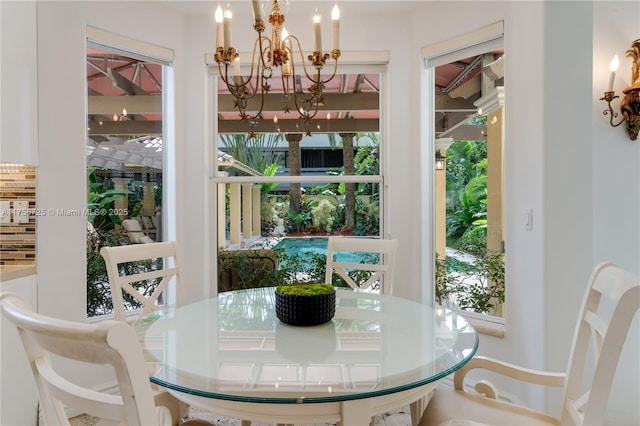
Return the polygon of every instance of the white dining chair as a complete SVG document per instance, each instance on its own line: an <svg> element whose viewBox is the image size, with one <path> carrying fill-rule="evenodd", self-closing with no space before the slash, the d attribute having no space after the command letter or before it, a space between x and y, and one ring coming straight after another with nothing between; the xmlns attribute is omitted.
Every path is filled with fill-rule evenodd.
<svg viewBox="0 0 640 426"><path fill-rule="evenodd" d="M111 292L114 316L116 320L127 321L127 313L125 304L124 293L128 294L143 307L134 316L128 319L134 321L145 316L151 312L162 308L158 301L170 282L175 279L179 301L181 290L179 280L179 269L176 242L164 242L108 247L102 247L100 253L104 259L107 271ZM158 280L157 286L151 294L145 294L133 286L135 282ZM153 269L146 271L131 267L125 267L127 263L146 261L153 262Z"/></svg>
<svg viewBox="0 0 640 426"><path fill-rule="evenodd" d="M328 238L325 283L333 283L334 272L354 289L362 289L369 290L378 287L383 294L393 294L393 279L398 240L363 237L349 237L333 236ZM374 255L378 262L367 263L367 258L363 256L362 263L338 260L338 256L343 256L350 252L349 256L356 255L361 255L366 253ZM362 271L370 275L361 283L357 283L350 274L350 271Z"/></svg>
<svg viewBox="0 0 640 426"><path fill-rule="evenodd" d="M379 289L381 293L389 295L393 294L393 280L398 243L398 239L386 239L366 237L354 237L332 236L328 238L326 263L325 282L333 284L334 274L336 274L348 284L352 289L369 290ZM424 401L420 400L410 404L412 424L417 423L419 411L424 405ZM358 283L354 277L361 271L366 276L359 276ZM354 256L360 257L359 261L354 261ZM348 260L338 260L347 256Z"/></svg>
<svg viewBox="0 0 640 426"><path fill-rule="evenodd" d="M179 401L165 391L153 395L138 338L133 328L120 321L108 320L92 324L80 323L49 317L36 313L17 294L5 292L0 294L0 306L3 316L17 328L32 371L45 425L71 425L64 409L73 408L90 415L128 425L212 425L198 418L181 422ZM117 393L99 392L72 382L68 376L76 363L84 368L87 364L112 366L117 382ZM68 363L52 362L51 355L67 359Z"/></svg>
<svg viewBox="0 0 640 426"><path fill-rule="evenodd" d="M104 258L111 290L114 318L119 321L129 321L133 323L154 311L163 309L163 305L158 303L161 296L171 281L175 280L178 305L181 301L183 289L180 281L178 248L175 241L108 247L102 247L100 253ZM148 280L159 280L155 289L150 295L145 294L136 289L132 284ZM124 297L125 292L133 297L142 307L135 314L127 316L127 312ZM148 261L155 263L154 269L147 271L139 271L134 268L127 268L123 265L130 262L139 262ZM189 408L186 404L181 404L181 412L188 412ZM250 422L242 420L242 426L249 426Z"/></svg>
<svg viewBox="0 0 640 426"><path fill-rule="evenodd" d="M513 425L604 425L607 403L616 367L634 316L640 308L640 277L609 263L603 263L596 266L590 277L577 322L566 372L558 373L531 370L490 358L476 357L454 373L454 389L437 388L420 421L419 426L466 424ZM560 417L554 417L549 414L507 402L500 397L495 386L486 380L476 381L475 392L470 391L472 385L465 382L466 373L474 369L485 369L513 379L544 386L563 387Z"/></svg>

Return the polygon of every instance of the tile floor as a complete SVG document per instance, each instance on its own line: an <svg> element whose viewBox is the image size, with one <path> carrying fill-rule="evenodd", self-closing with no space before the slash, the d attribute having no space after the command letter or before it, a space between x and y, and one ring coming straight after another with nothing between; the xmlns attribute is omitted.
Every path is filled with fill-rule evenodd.
<svg viewBox="0 0 640 426"><path fill-rule="evenodd" d="M408 405L399 410L381 415L376 416L374 426L411 426L411 420ZM192 408L191 416L207 420L218 426L240 426L240 421L238 420L202 412ZM116 426L116 422L109 421L86 415L82 415L70 419L71 426ZM252 426L266 426L269 424L261 423L253 423ZM335 424L326 424L316 424L310 426L332 426Z"/></svg>

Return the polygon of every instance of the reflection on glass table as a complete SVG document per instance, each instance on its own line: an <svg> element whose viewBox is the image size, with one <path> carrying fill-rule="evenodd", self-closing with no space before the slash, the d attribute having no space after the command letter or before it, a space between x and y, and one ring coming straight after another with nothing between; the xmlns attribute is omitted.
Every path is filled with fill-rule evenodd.
<svg viewBox="0 0 640 426"><path fill-rule="evenodd" d="M179 398L192 405L224 415L256 421L295 423L330 421L346 424L367 424L371 416L426 399L439 380L461 367L474 355L478 342L476 333L460 315L445 309L434 309L403 298L341 289L337 290L336 314L332 321L318 326L298 327L282 323L276 318L274 288L257 288L219 294L216 298L201 301L148 318L138 325L146 355L152 370L151 381L170 390Z"/></svg>

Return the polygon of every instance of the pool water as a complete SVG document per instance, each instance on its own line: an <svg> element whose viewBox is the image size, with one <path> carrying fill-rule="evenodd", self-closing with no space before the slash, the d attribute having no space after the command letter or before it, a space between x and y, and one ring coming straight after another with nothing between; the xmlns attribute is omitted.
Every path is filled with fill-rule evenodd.
<svg viewBox="0 0 640 426"><path fill-rule="evenodd" d="M326 256L328 238L318 237L311 237L307 238L285 238L278 243L274 248L277 249L282 249L287 257L291 257L295 255L299 255L304 258L311 258L312 255L317 254L321 254ZM340 262L361 263L365 255L363 253L345 252L338 252L334 257Z"/></svg>

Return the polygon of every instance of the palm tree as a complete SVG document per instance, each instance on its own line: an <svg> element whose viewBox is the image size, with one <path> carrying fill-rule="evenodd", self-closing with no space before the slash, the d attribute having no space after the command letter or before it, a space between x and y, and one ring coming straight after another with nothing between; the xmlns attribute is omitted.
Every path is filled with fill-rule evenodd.
<svg viewBox="0 0 640 426"><path fill-rule="evenodd" d="M342 138L343 150L343 168L345 176L351 176L355 175L355 160L354 139L356 135L355 133L339 133ZM345 183L345 227L351 229L355 229L355 183Z"/></svg>
<svg viewBox="0 0 640 426"><path fill-rule="evenodd" d="M280 142L284 138L283 134L256 134L252 137L246 134L225 134L220 137L224 150L238 161L246 165L259 172L263 172L272 164L280 164L281 158L281 153L276 150Z"/></svg>
<svg viewBox="0 0 640 426"><path fill-rule="evenodd" d="M301 176L300 146L300 142L302 138L302 134L297 133L295 134L285 134L285 138L289 145L289 176ZM300 183L291 183L289 186L289 203L290 209L296 212L300 212L301 206L301 187Z"/></svg>

